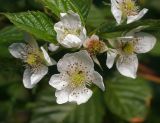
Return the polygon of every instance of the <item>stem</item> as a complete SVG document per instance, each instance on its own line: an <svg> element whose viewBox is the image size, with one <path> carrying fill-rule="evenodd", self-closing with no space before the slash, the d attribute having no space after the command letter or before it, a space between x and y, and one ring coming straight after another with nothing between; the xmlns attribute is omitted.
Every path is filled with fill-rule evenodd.
<svg viewBox="0 0 160 123"><path fill-rule="evenodd" d="M145 79L149 80L155 83L160 84L160 77L157 75L156 74L152 69L148 67L143 64L140 64L139 68L138 75L144 78Z"/></svg>

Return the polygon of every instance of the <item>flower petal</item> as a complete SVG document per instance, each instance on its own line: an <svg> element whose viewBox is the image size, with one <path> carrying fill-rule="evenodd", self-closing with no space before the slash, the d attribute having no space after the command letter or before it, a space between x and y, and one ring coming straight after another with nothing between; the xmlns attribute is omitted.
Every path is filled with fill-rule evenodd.
<svg viewBox="0 0 160 123"><path fill-rule="evenodd" d="M127 19L127 24L129 24L142 18L148 11L148 9L144 8L144 9L140 11L138 15L132 16L128 16Z"/></svg>
<svg viewBox="0 0 160 123"><path fill-rule="evenodd" d="M119 10L119 6L117 2L115 1L117 0L111 0L111 11L117 22L119 25L121 23L122 13L120 9Z"/></svg>
<svg viewBox="0 0 160 123"><path fill-rule="evenodd" d="M103 70L103 69L98 59L95 55L93 55L91 56L94 62Z"/></svg>
<svg viewBox="0 0 160 123"><path fill-rule="evenodd" d="M55 95L57 98L56 102L59 104L62 104L68 102L69 94L69 92L67 88L66 89L60 90L56 90Z"/></svg>
<svg viewBox="0 0 160 123"><path fill-rule="evenodd" d="M64 56L63 58L59 60L57 64L57 68L59 72L65 72L63 71L67 72L66 71L70 70L70 65L72 65L76 63L77 63L79 64L87 70L90 70L94 68L94 64L90 56L86 50L81 50L81 51L69 54L69 53L65 55Z"/></svg>
<svg viewBox="0 0 160 123"><path fill-rule="evenodd" d="M23 58L23 56L26 55L26 50L25 52L26 47L25 49L26 45L27 44L21 43L13 43L13 44L9 46L9 50L13 57L14 56L16 58L24 59Z"/></svg>
<svg viewBox="0 0 160 123"><path fill-rule="evenodd" d="M130 36L134 38L133 35L134 37L135 33L140 32L142 30L143 30L149 26L138 26L138 27L131 30L125 34L125 37L130 37Z"/></svg>
<svg viewBox="0 0 160 123"><path fill-rule="evenodd" d="M64 74L55 74L54 76L53 74L49 82L50 85L58 90L61 90L65 88L68 84L67 78L66 78ZM65 78L65 79L64 80L64 78Z"/></svg>
<svg viewBox="0 0 160 123"><path fill-rule="evenodd" d="M65 39L61 42L60 43L60 44L67 48L80 48L83 42L82 42L80 38L75 35L69 34L64 38Z"/></svg>
<svg viewBox="0 0 160 123"><path fill-rule="evenodd" d="M49 56L45 49L42 47L41 48L41 49L43 53L45 60L46 61L48 66L51 66L56 64L57 62L51 58Z"/></svg>
<svg viewBox="0 0 160 123"><path fill-rule="evenodd" d="M30 89L34 87L34 84L31 84L31 76L32 74L30 69L28 68L26 69L25 70L23 76L23 81L24 87Z"/></svg>
<svg viewBox="0 0 160 123"><path fill-rule="evenodd" d="M99 37L96 35L92 35L90 38L90 40L94 40L99 41Z"/></svg>
<svg viewBox="0 0 160 123"><path fill-rule="evenodd" d="M85 28L83 27L81 27L81 31L79 37L83 43L85 41L87 37L87 33Z"/></svg>
<svg viewBox="0 0 160 123"><path fill-rule="evenodd" d="M71 92L69 96L69 102L75 102L79 105L83 103L87 102L92 95L93 92L89 89L85 87L81 88L78 88Z"/></svg>
<svg viewBox="0 0 160 123"><path fill-rule="evenodd" d="M30 80L31 78L31 84L37 84L48 72L48 67L43 65L34 72L33 71L33 75L32 73Z"/></svg>
<svg viewBox="0 0 160 123"><path fill-rule="evenodd" d="M64 38L64 34L65 32L64 27L62 22L61 21L57 23L54 25L54 30L56 31L57 35L57 39L60 44L61 40L65 39Z"/></svg>
<svg viewBox="0 0 160 123"><path fill-rule="evenodd" d="M123 37L118 37L116 38L108 39L109 44L114 48L116 49L120 47L121 47L122 43L121 42L121 38Z"/></svg>
<svg viewBox="0 0 160 123"><path fill-rule="evenodd" d="M59 46L52 43L50 43L48 49L52 52L54 52L58 50L59 48Z"/></svg>
<svg viewBox="0 0 160 123"><path fill-rule="evenodd" d="M77 29L77 28L81 27L81 20L78 14L73 12L74 11L68 11L67 14L63 14L63 17L61 13L61 22L62 22L64 27L67 28Z"/></svg>
<svg viewBox="0 0 160 123"><path fill-rule="evenodd" d="M106 64L109 69L113 67L114 62L117 55L117 51L114 49L110 49L109 51L108 49L107 56Z"/></svg>
<svg viewBox="0 0 160 123"><path fill-rule="evenodd" d="M135 34L136 38L137 36L137 41L136 39L134 49L136 53L145 53L151 50L151 48L152 50L156 43L156 38L152 35L147 33L141 32Z"/></svg>
<svg viewBox="0 0 160 123"><path fill-rule="evenodd" d="M122 75L133 78L136 78L136 74L138 66L138 59L136 55L134 53L133 55L121 56L123 55L119 56L119 57L116 64L118 70Z"/></svg>
<svg viewBox="0 0 160 123"><path fill-rule="evenodd" d="M95 71L93 71L91 77L93 83L97 86L104 91L105 90L105 86L104 85L102 76L97 72Z"/></svg>
<svg viewBox="0 0 160 123"><path fill-rule="evenodd" d="M25 37L24 38L27 43L35 50L39 49L39 47L36 41L33 36L27 33L25 33Z"/></svg>

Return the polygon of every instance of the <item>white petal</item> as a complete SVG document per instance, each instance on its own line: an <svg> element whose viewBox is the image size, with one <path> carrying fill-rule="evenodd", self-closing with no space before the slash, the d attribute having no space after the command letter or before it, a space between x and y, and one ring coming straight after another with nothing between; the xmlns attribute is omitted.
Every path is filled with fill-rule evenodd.
<svg viewBox="0 0 160 123"><path fill-rule="evenodd" d="M60 13L60 16L61 18L65 16L67 13Z"/></svg>
<svg viewBox="0 0 160 123"><path fill-rule="evenodd" d="M100 63L96 56L94 55L92 56L91 56L94 62L103 70L103 68L102 68Z"/></svg>
<svg viewBox="0 0 160 123"><path fill-rule="evenodd" d="M67 79L65 81L65 77L64 79L65 75L61 74L55 74L54 76L53 74L49 82L50 85L58 90L61 90L65 88L68 84Z"/></svg>
<svg viewBox="0 0 160 123"><path fill-rule="evenodd" d="M67 48L80 48L83 42L82 42L80 38L75 35L69 34L64 38L64 39L61 43L60 41L61 45L62 45Z"/></svg>
<svg viewBox="0 0 160 123"><path fill-rule="evenodd" d="M57 36L57 40L59 43L64 39L65 33L64 26L62 22L59 22L55 24L54 27L55 32L56 30Z"/></svg>
<svg viewBox="0 0 160 123"><path fill-rule="evenodd" d="M109 69L113 67L114 62L117 55L117 51L113 49L109 50L108 49L107 56L106 64Z"/></svg>
<svg viewBox="0 0 160 123"><path fill-rule="evenodd" d="M13 44L9 46L9 50L12 55L16 58L24 59L23 58L23 56L27 54L26 53L25 49L26 45L23 43L13 43Z"/></svg>
<svg viewBox="0 0 160 123"><path fill-rule="evenodd" d="M96 35L92 35L90 39L93 40L99 41L99 37Z"/></svg>
<svg viewBox="0 0 160 123"><path fill-rule="evenodd" d="M42 46L41 49L43 53L43 54L48 66L55 65L56 63L56 61L49 57L48 53L46 51Z"/></svg>
<svg viewBox="0 0 160 123"><path fill-rule="evenodd" d="M37 50L38 48L39 50L39 47L36 41L33 36L27 33L25 35L25 39L24 37L25 40L32 48Z"/></svg>
<svg viewBox="0 0 160 123"><path fill-rule="evenodd" d="M134 37L135 33L140 32L142 30L143 30L149 26L140 26L138 27L133 29L126 33L125 37L130 37L130 36L134 38L133 35Z"/></svg>
<svg viewBox="0 0 160 123"><path fill-rule="evenodd" d="M133 55L125 56L120 56L117 61L116 65L118 70L122 75L133 78L136 78L136 74L138 66L138 59L136 55L134 53Z"/></svg>
<svg viewBox="0 0 160 123"><path fill-rule="evenodd" d="M134 49L136 53L145 53L151 50L151 48L152 50L156 43L156 38L152 35L147 33L141 32L138 33L136 33L135 36L137 37L137 41L135 43Z"/></svg>
<svg viewBox="0 0 160 123"><path fill-rule="evenodd" d="M109 44L114 48L116 48L116 49L120 47L121 47L121 39L120 38L122 37L117 37L119 38L109 39L108 40Z"/></svg>
<svg viewBox="0 0 160 123"><path fill-rule="evenodd" d="M48 49L52 52L54 52L58 50L59 48L60 47L52 43L50 43Z"/></svg>
<svg viewBox="0 0 160 123"><path fill-rule="evenodd" d="M97 86L104 91L105 90L105 86L104 85L102 76L97 72L95 71L93 71L91 77L93 78L91 78L93 83Z"/></svg>
<svg viewBox="0 0 160 123"><path fill-rule="evenodd" d="M94 64L90 56L86 50L81 50L81 51L69 54L69 53L65 55L64 56L63 58L59 60L57 64L57 68L59 72L62 72L70 70L70 65L77 63L82 65L83 68L84 66L86 70L90 70L94 68Z"/></svg>
<svg viewBox="0 0 160 123"><path fill-rule="evenodd" d="M148 11L149 10L145 8L139 12L138 15L132 16L128 16L127 19L127 24L129 24L142 18Z"/></svg>
<svg viewBox="0 0 160 123"><path fill-rule="evenodd" d="M31 78L31 84L37 84L48 72L48 67L43 65L39 68L37 68L39 69L32 74L30 80Z"/></svg>
<svg viewBox="0 0 160 123"><path fill-rule="evenodd" d="M87 37L87 33L85 28L83 27L82 26L81 30L79 38L80 38L83 43L85 41Z"/></svg>
<svg viewBox="0 0 160 123"><path fill-rule="evenodd" d="M34 84L31 84L31 76L32 74L30 69L25 69L23 76L23 81L24 87L30 89L34 87Z"/></svg>
<svg viewBox="0 0 160 123"><path fill-rule="evenodd" d="M74 11L70 11L66 14L63 14L63 16L61 16L61 21L63 24L65 28L69 28L76 29L80 27L81 27L81 20L78 14L73 12Z"/></svg>
<svg viewBox="0 0 160 123"><path fill-rule="evenodd" d="M56 102L59 104L62 104L68 102L69 94L69 93L68 89L64 89L62 90L56 90L55 95L57 98Z"/></svg>
<svg viewBox="0 0 160 123"><path fill-rule="evenodd" d="M117 0L111 0L111 11L117 22L119 25L121 23L122 13L122 12L119 8L119 6L117 2L115 1Z"/></svg>
<svg viewBox="0 0 160 123"><path fill-rule="evenodd" d="M83 103L87 102L92 95L93 92L89 89L85 87L81 88L76 89L70 93L69 98L69 102L75 102L79 105Z"/></svg>

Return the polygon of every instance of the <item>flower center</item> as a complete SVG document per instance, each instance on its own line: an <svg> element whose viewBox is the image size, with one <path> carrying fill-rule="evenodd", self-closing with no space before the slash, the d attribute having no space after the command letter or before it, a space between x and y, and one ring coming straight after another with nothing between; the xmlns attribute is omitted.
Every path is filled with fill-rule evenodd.
<svg viewBox="0 0 160 123"><path fill-rule="evenodd" d="M134 16L138 14L139 8L140 7L136 6L136 4L134 0L122 0L124 1L118 4L120 4L120 8L123 14L123 16L126 16L124 17L129 16Z"/></svg>
<svg viewBox="0 0 160 123"><path fill-rule="evenodd" d="M70 78L71 82L71 85L74 89L74 87L78 87L83 85L85 80L85 73L81 71L79 71L72 73L72 74Z"/></svg>
<svg viewBox="0 0 160 123"><path fill-rule="evenodd" d="M88 46L88 50L91 55L95 55L101 52L102 49L104 44L100 41L94 40L90 41L90 42Z"/></svg>
<svg viewBox="0 0 160 123"><path fill-rule="evenodd" d="M29 53L27 56L26 61L26 63L32 66L39 65L41 62L42 64L42 58L40 53L38 54L33 53Z"/></svg>
<svg viewBox="0 0 160 123"><path fill-rule="evenodd" d="M80 35L80 31L82 30L78 29L64 29L64 35L67 36L69 34L78 35L76 36Z"/></svg>
<svg viewBox="0 0 160 123"><path fill-rule="evenodd" d="M132 54L134 52L134 48L133 43L129 42L128 42L123 45L125 46L122 46L123 53L124 52L127 54Z"/></svg>

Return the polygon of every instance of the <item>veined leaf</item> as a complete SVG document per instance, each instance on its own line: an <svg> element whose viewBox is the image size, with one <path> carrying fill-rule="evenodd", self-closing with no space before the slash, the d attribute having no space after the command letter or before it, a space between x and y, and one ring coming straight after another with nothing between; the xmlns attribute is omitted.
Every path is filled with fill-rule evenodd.
<svg viewBox="0 0 160 123"><path fill-rule="evenodd" d="M142 21L138 21L131 24L127 24L117 25L116 22L108 22L102 25L95 30L94 29L94 33L96 33L100 35L107 35L107 33L118 32L122 31L122 33L125 29L125 31L129 30L128 31L132 29L136 28L140 26L144 26L148 27L144 29L147 30L160 30L160 20L144 20Z"/></svg>
<svg viewBox="0 0 160 123"><path fill-rule="evenodd" d="M110 80L107 80L108 83L106 91L106 97L105 95L106 104L110 110L111 112L115 114L121 118L131 122L138 121L144 121L144 120L146 117L148 110L151 97L151 91L147 83L143 79L139 78L136 79L136 80L124 77L116 74L115 77Z"/></svg>
<svg viewBox="0 0 160 123"><path fill-rule="evenodd" d="M87 17L90 10L91 5L92 1L93 0L71 0L73 3L78 9L77 12L79 9L79 11L82 15L85 20L86 20Z"/></svg>
<svg viewBox="0 0 160 123"><path fill-rule="evenodd" d="M85 24L85 22L89 12L91 4L91 0L40 0L42 4L50 10L51 10L52 13L59 17L60 17L60 13L69 11L70 10L71 10L79 14L83 24Z"/></svg>
<svg viewBox="0 0 160 123"><path fill-rule="evenodd" d="M1 30L0 31L0 43L7 43L11 41L18 41L23 40L23 32L18 29L14 26L10 26L6 27Z"/></svg>
<svg viewBox="0 0 160 123"><path fill-rule="evenodd" d="M160 44L160 30L153 33L153 35L157 38L157 42L155 46L155 47L148 53L154 56L160 56L160 46L159 48Z"/></svg>
<svg viewBox="0 0 160 123"><path fill-rule="evenodd" d="M14 13L5 13L4 15L14 24L19 28L28 32L34 35L38 38L41 39L54 43L55 42L54 38L55 40L55 33L53 27L53 23L48 16L41 12L29 11L28 12Z"/></svg>
<svg viewBox="0 0 160 123"><path fill-rule="evenodd" d="M108 12L110 8L108 9L107 7L103 8L98 8L94 5L92 5L89 13L87 21L87 25L88 25L95 28L99 26L101 26L99 25L106 22L107 15L106 17L107 10Z"/></svg>
<svg viewBox="0 0 160 123"><path fill-rule="evenodd" d="M56 104L56 101L53 95L48 94L44 96L41 95L41 98L38 99L38 102L33 104L35 106L30 106L33 107L33 112L32 123L43 123L41 122L50 123L90 123L102 123L103 118L105 109L102 96L100 92L98 91L96 91L89 101L86 103L81 105L71 104L64 104L60 105Z"/></svg>

